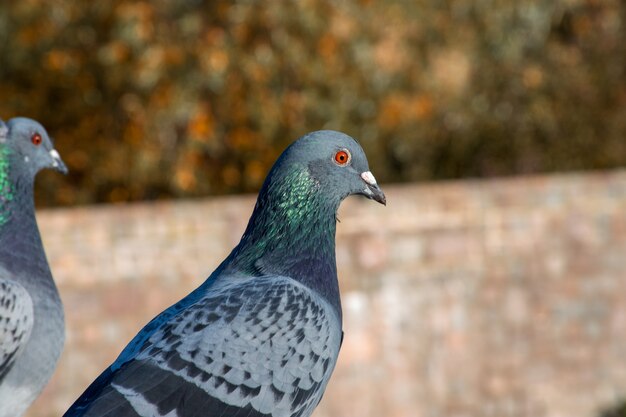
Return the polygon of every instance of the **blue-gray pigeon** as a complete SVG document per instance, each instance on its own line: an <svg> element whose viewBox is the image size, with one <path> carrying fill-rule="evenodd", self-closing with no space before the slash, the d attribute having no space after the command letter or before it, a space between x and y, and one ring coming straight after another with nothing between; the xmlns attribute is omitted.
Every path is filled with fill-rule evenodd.
<svg viewBox="0 0 626 417"><path fill-rule="evenodd" d="M202 285L148 323L123 350L115 362L96 379L66 413L65 417L87 416L92 417L197 417L308 417L319 403L336 363L342 339L342 317L335 257L336 213L342 199L353 194L362 194L385 205L385 197L369 169L366 157L360 145L351 137L335 131L318 131L303 136L284 151L267 176L246 229L239 244Z"/></svg>
<svg viewBox="0 0 626 417"><path fill-rule="evenodd" d="M24 118L13 118L6 124L0 119L0 417L19 417L37 397L52 375L64 344L64 317L62 304L47 261L35 217L33 190L35 176L41 169L52 168L65 173L67 169L53 145L45 129L36 121Z"/></svg>

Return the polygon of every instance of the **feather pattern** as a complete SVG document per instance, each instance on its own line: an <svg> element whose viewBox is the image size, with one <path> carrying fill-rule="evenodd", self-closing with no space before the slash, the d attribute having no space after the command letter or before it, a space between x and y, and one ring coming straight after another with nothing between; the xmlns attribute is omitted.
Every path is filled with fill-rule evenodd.
<svg viewBox="0 0 626 417"><path fill-rule="evenodd" d="M12 367L16 359L20 355L29 339L32 331L34 314L32 299L24 287L18 283L1 277L10 275L7 271L3 271L0 267L0 382Z"/></svg>
<svg viewBox="0 0 626 417"><path fill-rule="evenodd" d="M309 289L289 278L272 276L250 279L232 278L218 288L212 288L211 294L185 309L160 326L143 345L132 362L122 365L84 416L127 415L111 406L110 397L123 397L126 401L116 403L118 407L126 408L131 404L136 416L193 416L200 407L209 416L218 416L230 407L248 409L251 416L263 416L282 417L308 415L317 404L334 367L342 338L337 316L328 302L321 299ZM206 409L206 401L212 404L213 409Z"/></svg>

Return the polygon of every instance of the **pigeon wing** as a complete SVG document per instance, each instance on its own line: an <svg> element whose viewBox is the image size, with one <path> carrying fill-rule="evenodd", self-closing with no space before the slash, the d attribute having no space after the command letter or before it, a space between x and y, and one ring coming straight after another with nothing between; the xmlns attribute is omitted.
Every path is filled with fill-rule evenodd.
<svg viewBox="0 0 626 417"><path fill-rule="evenodd" d="M0 267L0 382L11 368L26 344L30 336L34 321L34 315L32 299L24 287L18 283L7 279L8 273Z"/></svg>
<svg viewBox="0 0 626 417"><path fill-rule="evenodd" d="M210 293L163 324L145 343L134 359L126 363L113 374L106 377L108 383L86 409L85 414L73 414L71 408L65 416L94 416L232 417L278 417L309 416L321 397L335 364L341 340L341 331L338 317L329 303L307 288L289 278L272 276L247 279L233 279L218 289L212 287Z"/></svg>

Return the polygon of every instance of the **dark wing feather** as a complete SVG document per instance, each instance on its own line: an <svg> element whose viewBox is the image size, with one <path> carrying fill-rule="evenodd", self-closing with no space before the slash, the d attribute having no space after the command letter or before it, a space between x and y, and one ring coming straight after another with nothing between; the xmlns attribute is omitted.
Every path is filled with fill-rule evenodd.
<svg viewBox="0 0 626 417"><path fill-rule="evenodd" d="M34 313L32 300L26 289L16 282L5 279L0 276L0 382L9 371L30 337L34 321ZM0 270L0 275L7 275L6 271Z"/></svg>
<svg viewBox="0 0 626 417"><path fill-rule="evenodd" d="M218 417L278 417L309 416L321 397L335 364L341 339L341 331L338 317L327 302L303 286L290 279L282 277L263 277L238 281L232 280L199 300L164 323L152 335L133 359L106 378L106 384L89 404L86 413L73 414L71 409L65 416L146 416L189 417L193 416Z"/></svg>

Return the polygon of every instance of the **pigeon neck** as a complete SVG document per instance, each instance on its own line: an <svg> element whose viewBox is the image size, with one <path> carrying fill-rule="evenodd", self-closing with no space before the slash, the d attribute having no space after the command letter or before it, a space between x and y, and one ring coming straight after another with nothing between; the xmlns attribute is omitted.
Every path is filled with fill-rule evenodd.
<svg viewBox="0 0 626 417"><path fill-rule="evenodd" d="M45 257L36 221L33 194L34 179L27 175L17 175L11 168L11 161L5 148L0 146L0 259L15 259L21 256L27 256L28 262L25 264L33 264Z"/></svg>
<svg viewBox="0 0 626 417"><path fill-rule="evenodd" d="M254 211L239 245L234 249L227 262L229 267L249 274L266 275L280 275L290 277L315 290L325 297L340 311L335 254L336 211L338 203L322 194L316 181L310 177L306 170L296 170L277 178L269 178L264 185L258 197Z"/></svg>
<svg viewBox="0 0 626 417"><path fill-rule="evenodd" d="M6 146L0 145L0 231L2 227L8 220L11 214L10 210L12 201L15 197L15 188L12 182L10 166L11 168L11 154L10 149Z"/></svg>

